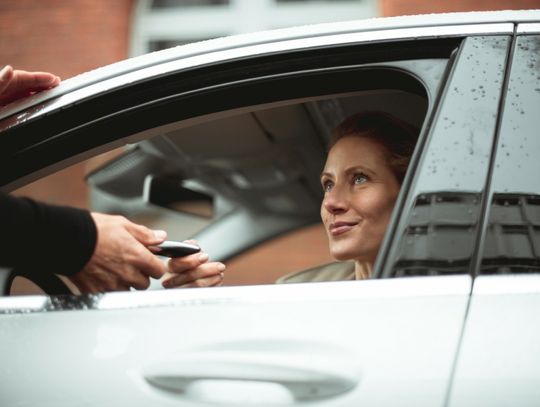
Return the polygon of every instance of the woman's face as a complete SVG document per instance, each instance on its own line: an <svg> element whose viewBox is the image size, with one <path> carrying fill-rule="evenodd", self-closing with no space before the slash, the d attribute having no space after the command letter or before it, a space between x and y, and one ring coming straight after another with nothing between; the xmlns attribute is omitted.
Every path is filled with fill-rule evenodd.
<svg viewBox="0 0 540 407"><path fill-rule="evenodd" d="M321 177L321 182L324 192L324 197L321 207L321 217L328 236L330 252L336 260L353 260L374 262L376 257L397 197L399 193L400 185L387 161L388 150L381 144L370 138L352 135L341 138L330 150Z"/></svg>

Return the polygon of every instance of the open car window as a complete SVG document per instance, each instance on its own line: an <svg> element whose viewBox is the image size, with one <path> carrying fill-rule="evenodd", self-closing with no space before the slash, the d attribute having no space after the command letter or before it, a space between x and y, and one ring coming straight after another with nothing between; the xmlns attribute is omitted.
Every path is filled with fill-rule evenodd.
<svg viewBox="0 0 540 407"><path fill-rule="evenodd" d="M84 177L89 189L91 210L120 214L155 229L166 229L170 240L196 239L213 260L223 261L228 265L224 285L236 285L272 283L287 274L332 262L320 217L322 194L319 176L325 162L329 137L333 128L350 115L364 111L385 111L421 129L440 79L447 68L447 61L441 58L421 61L400 61L374 66L365 66L325 75L325 81L335 81L338 88L343 87L343 74L355 90L350 92L290 99L215 113L177 122L153 129L148 133L157 135L116 150L97 159L93 158ZM424 84L414 77L411 71L424 76ZM154 280L152 288L161 288L160 281Z"/></svg>
<svg viewBox="0 0 540 407"><path fill-rule="evenodd" d="M251 70L238 71L236 64L218 75L191 74L193 81L175 74L156 79L132 89L132 108L119 108L128 103L128 89L120 89L117 99L103 97L112 113L99 120L89 120L84 105L92 111L98 101L93 99L75 106L69 120L52 123L49 116L42 118L44 134L61 132L25 149L14 132L4 139L7 147L21 150L28 160L14 163L20 172L37 175L33 168L55 158L43 153L49 152L58 159L62 143L104 143L84 154L120 147L112 159L104 159L84 175L90 190L91 210L123 214L137 222L168 231L170 240L196 239L211 258L228 264L227 275L233 285L270 283L285 274L331 262L320 222L321 189L319 175L325 161L331 130L346 117L361 111L381 111L389 113L421 129L417 148L397 206L405 202L411 181L416 177L417 163L430 133L441 92L446 91L462 40L456 39L425 40L423 52L418 52L418 44L401 43L341 48L330 53L337 59L331 63L322 52L269 65L264 61ZM314 245L294 243L303 232ZM29 137L33 122L19 130ZM389 61L381 49L397 51ZM409 210L394 216L393 222L404 219ZM157 97L157 92L177 92L173 96ZM66 112L59 111L57 119L67 118ZM198 80L207 86L194 88ZM294 256L302 261L288 262ZM378 268L373 275L381 276ZM180 91L189 85L193 89ZM161 288L158 282L151 287Z"/></svg>

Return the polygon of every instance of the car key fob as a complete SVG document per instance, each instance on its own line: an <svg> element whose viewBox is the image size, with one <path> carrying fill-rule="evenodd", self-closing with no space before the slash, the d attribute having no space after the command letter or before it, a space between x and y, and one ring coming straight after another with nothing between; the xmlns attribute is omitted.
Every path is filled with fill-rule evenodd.
<svg viewBox="0 0 540 407"><path fill-rule="evenodd" d="M196 253L202 249L198 246L193 244L181 242L171 241L165 241L159 245L155 246L150 246L149 249L155 254L161 256L171 257L172 258L177 257L181 257Z"/></svg>

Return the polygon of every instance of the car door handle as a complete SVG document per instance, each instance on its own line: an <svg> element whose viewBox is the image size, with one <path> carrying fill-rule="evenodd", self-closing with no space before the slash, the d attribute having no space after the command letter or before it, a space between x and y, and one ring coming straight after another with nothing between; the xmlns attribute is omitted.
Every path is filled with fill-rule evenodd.
<svg viewBox="0 0 540 407"><path fill-rule="evenodd" d="M211 403L207 396L218 393L215 386L205 389L198 386L198 392L189 391L191 386L204 383L221 383L219 393L228 393L227 386L230 386L229 393L234 393L232 398L216 400L219 404L236 403L248 404L245 398L250 389L265 392L265 387L251 387L255 384L270 384L286 390L290 394L289 402L299 401L304 402L330 398L349 392L358 385L360 378L359 369L352 363L355 359L340 353L336 356L335 351L328 355L327 349L314 353L308 351L312 346L302 350L299 346L287 347L282 351L277 351L270 345L270 351L246 349L196 351L176 356L172 360L147 366L143 371L144 380L153 387L175 395ZM269 402L270 394L265 394L261 401Z"/></svg>

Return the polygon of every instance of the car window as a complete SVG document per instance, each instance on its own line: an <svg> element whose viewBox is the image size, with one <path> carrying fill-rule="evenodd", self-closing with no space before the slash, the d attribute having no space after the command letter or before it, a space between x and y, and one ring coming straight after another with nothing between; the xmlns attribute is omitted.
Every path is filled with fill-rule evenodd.
<svg viewBox="0 0 540 407"><path fill-rule="evenodd" d="M328 242L320 221L320 207L322 192L319 176L324 164L328 139L333 128L346 117L363 110L384 110L421 128L428 106L427 97L397 89L379 89L325 98L313 98L203 122L189 127L172 130L146 141L95 157L77 166L83 168L81 182L85 182L89 199L88 210L121 214L134 221L156 229L166 229L170 240L196 239L212 258L227 262L225 285L265 284L274 282L284 275L332 262L328 249ZM18 277L11 293L32 293L34 286ZM32 185L46 184L46 177ZM27 187L15 192L24 196Z"/></svg>
<svg viewBox="0 0 540 407"><path fill-rule="evenodd" d="M399 210L401 222L395 232L400 239L396 239L388 257L382 257L386 261L383 276L436 275L469 272L476 244L482 199L485 190L492 145L494 140L499 100L502 86L509 37L471 37L466 40L457 54L456 59L430 128L426 129L429 137L407 199Z"/></svg>
<svg viewBox="0 0 540 407"><path fill-rule="evenodd" d="M319 175L325 160L326 150L331 129L350 114L366 110L382 110L421 128L429 129L431 115L446 77L448 56L459 40L443 41L441 50L430 41L430 49L438 58L382 61L310 72L299 71L286 75L242 82L196 93L145 104L139 116L135 110L107 115L108 127L96 120L63 132L61 137L53 138L56 144L82 137L86 143L96 142L94 134L110 136L117 131L121 141L125 131L141 131L125 141L141 141L127 146L119 155L86 173L85 178L90 186L91 208L100 211L120 213L149 226L168 230L172 239L196 238L213 259L232 263L248 250L310 225L319 225L322 192ZM21 153L33 156L50 148L46 137L38 145L26 148ZM256 283L252 273L244 281L237 279L236 284ZM284 267L271 275L287 274L293 267ZM6 146L15 139L15 132L6 138ZM242 265L256 272L258 261L252 260L253 267ZM44 126L45 132L60 131L52 126ZM18 167L22 171L31 171L25 168L22 159ZM69 120L77 120L85 115L75 115ZM54 154L62 154L62 149L54 148ZM236 105L229 103L233 94ZM314 263L310 260L304 263L309 267ZM188 105L190 95L196 98ZM40 157L52 158L42 153Z"/></svg>
<svg viewBox="0 0 540 407"><path fill-rule="evenodd" d="M488 274L540 272L540 187L537 176L540 172L540 164L537 153L540 149L540 139L538 131L540 124L538 109L540 105L540 35L525 35L517 37L512 61L495 160L492 171L491 193L489 211L489 220L487 225L480 273Z"/></svg>

